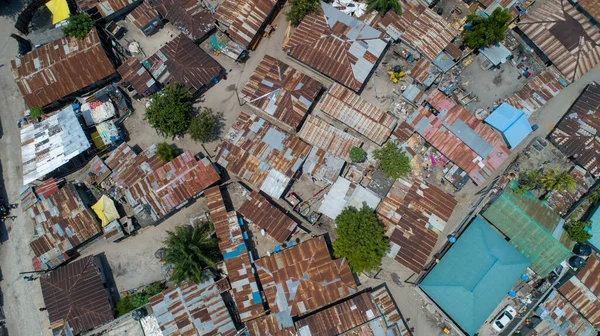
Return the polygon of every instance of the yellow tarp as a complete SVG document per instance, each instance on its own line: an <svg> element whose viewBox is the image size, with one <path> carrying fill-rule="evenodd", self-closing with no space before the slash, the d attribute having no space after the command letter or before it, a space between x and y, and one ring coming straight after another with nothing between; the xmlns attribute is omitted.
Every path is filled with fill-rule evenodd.
<svg viewBox="0 0 600 336"><path fill-rule="evenodd" d="M66 0L51 0L45 4L47 8L51 11L52 15L52 24L55 24L68 18L70 14L70 11Z"/></svg>
<svg viewBox="0 0 600 336"><path fill-rule="evenodd" d="M106 196L104 194L97 203L92 206L92 209L101 220L102 222L102 227L104 227L113 221L119 219L119 215L116 209L113 200Z"/></svg>

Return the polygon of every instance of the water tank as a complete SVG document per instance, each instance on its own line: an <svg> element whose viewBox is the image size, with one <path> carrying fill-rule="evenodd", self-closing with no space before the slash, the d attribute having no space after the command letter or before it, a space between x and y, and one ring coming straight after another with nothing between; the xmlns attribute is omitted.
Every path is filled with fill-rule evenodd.
<svg viewBox="0 0 600 336"><path fill-rule="evenodd" d="M573 257L569 258L569 265L574 268L582 268L584 267L586 263L585 259L582 258L578 256L571 256Z"/></svg>
<svg viewBox="0 0 600 336"><path fill-rule="evenodd" d="M579 256L590 256L592 252L592 250L590 246L585 244L581 244L579 243L577 244L576 244L573 250L574 253Z"/></svg>

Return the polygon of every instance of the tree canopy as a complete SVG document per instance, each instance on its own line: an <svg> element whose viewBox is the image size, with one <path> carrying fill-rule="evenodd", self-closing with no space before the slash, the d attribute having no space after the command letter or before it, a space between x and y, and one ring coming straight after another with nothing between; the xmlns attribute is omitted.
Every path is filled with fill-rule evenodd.
<svg viewBox="0 0 600 336"><path fill-rule="evenodd" d="M349 154L351 160L354 162L361 162L365 160L366 153L362 148L358 147L352 147Z"/></svg>
<svg viewBox="0 0 600 336"><path fill-rule="evenodd" d="M300 24L304 17L312 13L316 13L320 8L320 0L290 0L290 10L286 14L288 19L292 24L296 26Z"/></svg>
<svg viewBox="0 0 600 336"><path fill-rule="evenodd" d="M369 0L368 2L367 11L370 12L374 10L378 12L381 16L385 15L388 11L392 10L398 14L402 14L402 9L399 0Z"/></svg>
<svg viewBox="0 0 600 336"><path fill-rule="evenodd" d="M356 273L372 271L376 269L380 263L382 258L389 250L389 242L384 233L384 230L372 209L363 204L363 208L359 210L353 207L349 207L343 210L341 214L336 217L335 221L337 226L335 230L338 239L333 242L334 254L336 258L346 258L352 271Z"/></svg>
<svg viewBox="0 0 600 336"><path fill-rule="evenodd" d="M206 268L213 269L221 257L216 237L210 237L214 229L213 223L203 223L201 224L187 225L175 227L175 231L167 231L167 237L164 241L164 255L161 259L164 264L168 264L173 266L173 272L170 280L179 283L186 281L198 283L207 279Z"/></svg>
<svg viewBox="0 0 600 336"><path fill-rule="evenodd" d="M570 239L578 243L584 243L593 237L589 232L585 229L591 226L591 221L572 221L567 226L567 234L569 235Z"/></svg>
<svg viewBox="0 0 600 336"><path fill-rule="evenodd" d="M44 114L42 108L35 106L37 107L32 107L30 110L30 117L33 119L37 120L43 116Z"/></svg>
<svg viewBox="0 0 600 336"><path fill-rule="evenodd" d="M217 139L216 133L218 125L218 121L212 109L204 107L192 120L188 131L192 139L199 142L209 142Z"/></svg>
<svg viewBox="0 0 600 336"><path fill-rule="evenodd" d="M411 172L410 161L408 157L392 142L387 142L385 146L374 153L374 157L380 161L380 166L384 173L389 177L395 179L399 178L406 175Z"/></svg>
<svg viewBox="0 0 600 336"><path fill-rule="evenodd" d="M562 192L567 191L573 192L576 190L577 182L573 176L566 170L561 172L559 171L558 167L554 168L539 170L527 170L520 173L519 182L519 187L515 189L515 192L522 194L529 190L537 190Z"/></svg>
<svg viewBox="0 0 600 336"><path fill-rule="evenodd" d="M152 127L156 129L158 133L164 136L171 136L183 134L189 127L192 117L193 105L192 107L193 97L189 91L189 87L180 83L175 83L166 87L163 92L155 94L149 106L146 110L145 119Z"/></svg>
<svg viewBox="0 0 600 336"><path fill-rule="evenodd" d="M168 162L172 160L178 156L179 152L174 146L164 142L158 144L156 154L162 161L167 162Z"/></svg>
<svg viewBox="0 0 600 336"><path fill-rule="evenodd" d="M503 40L505 32L508 28L507 23L510 21L511 17L508 10L497 7L489 17L485 18L475 14L471 14L467 15L467 20L471 25L469 29L465 30L463 43L468 47L472 49L478 49Z"/></svg>
<svg viewBox="0 0 600 336"><path fill-rule="evenodd" d="M94 20L88 15L84 13L79 13L81 14L72 15L67 18L67 24L62 30L63 34L69 36L74 37L79 40L83 40L88 34L95 25Z"/></svg>

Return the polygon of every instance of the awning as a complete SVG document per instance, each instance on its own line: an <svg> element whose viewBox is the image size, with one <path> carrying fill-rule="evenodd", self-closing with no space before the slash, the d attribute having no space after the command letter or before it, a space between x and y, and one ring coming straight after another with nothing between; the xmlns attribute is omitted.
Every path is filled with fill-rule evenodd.
<svg viewBox="0 0 600 336"><path fill-rule="evenodd" d="M68 18L70 14L70 11L66 0L51 0L45 4L47 8L51 11L52 15L52 24L55 24Z"/></svg>
<svg viewBox="0 0 600 336"><path fill-rule="evenodd" d="M119 213L115 207L114 202L110 198L105 195L104 194L97 203L92 206L92 209L101 220L102 222L102 227L104 227L113 221L119 219Z"/></svg>

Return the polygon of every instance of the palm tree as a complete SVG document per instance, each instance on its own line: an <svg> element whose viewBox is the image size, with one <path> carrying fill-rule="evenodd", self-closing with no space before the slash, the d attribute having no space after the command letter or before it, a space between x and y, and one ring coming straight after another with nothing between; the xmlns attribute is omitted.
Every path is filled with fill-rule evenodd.
<svg viewBox="0 0 600 336"><path fill-rule="evenodd" d="M179 283L186 281L190 281L196 283L206 280L207 276L204 270L207 268L214 269L221 256L218 247L218 243L216 237L209 237L212 233L214 229L212 223L203 223L201 224L187 225L175 227L175 231L167 231L168 237L163 241L164 247L164 255L161 259L163 263L173 265L173 272L170 280Z"/></svg>
<svg viewBox="0 0 600 336"><path fill-rule="evenodd" d="M571 192L575 192L577 186L577 182L575 178L570 174L566 171L557 174L554 179L554 184L551 189L560 192L567 191Z"/></svg>
<svg viewBox="0 0 600 336"><path fill-rule="evenodd" d="M398 14L402 14L402 9L399 0L368 0L367 12L370 12L374 10L378 11L380 15L384 15L390 10L392 10Z"/></svg>
<svg viewBox="0 0 600 336"><path fill-rule="evenodd" d="M593 204L596 204L600 199L600 188L589 193L585 198Z"/></svg>

